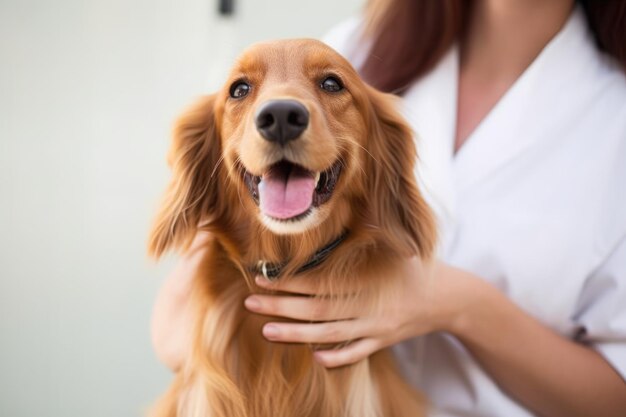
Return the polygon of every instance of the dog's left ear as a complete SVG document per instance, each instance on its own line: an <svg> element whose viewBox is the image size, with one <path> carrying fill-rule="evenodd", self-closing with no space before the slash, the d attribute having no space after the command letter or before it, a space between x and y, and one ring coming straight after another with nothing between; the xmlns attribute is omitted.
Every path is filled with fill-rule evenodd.
<svg viewBox="0 0 626 417"><path fill-rule="evenodd" d="M215 95L202 97L185 112L176 122L173 134L173 141L167 158L172 170L172 179L150 234L148 248L149 254L157 258L170 248L184 249L189 245L196 234L200 223L210 215L217 202L217 171L221 150L221 146L217 132L215 116Z"/></svg>
<svg viewBox="0 0 626 417"><path fill-rule="evenodd" d="M436 228L433 214L420 193L417 184L414 168L417 161L417 154L412 131L397 109L397 97L367 87L370 109L369 116L368 149L372 156L368 158L367 180L370 198L371 215L378 226L386 231L385 235L390 236L390 244L405 255L417 255L424 259L429 259L433 254L436 243Z"/></svg>

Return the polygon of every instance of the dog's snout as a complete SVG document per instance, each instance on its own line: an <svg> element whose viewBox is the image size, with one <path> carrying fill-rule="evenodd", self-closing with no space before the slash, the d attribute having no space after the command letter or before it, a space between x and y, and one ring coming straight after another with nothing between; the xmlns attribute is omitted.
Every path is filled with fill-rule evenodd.
<svg viewBox="0 0 626 417"><path fill-rule="evenodd" d="M290 141L298 138L307 127L309 122L309 113L305 107L297 101L293 100L273 100L267 102L261 106L257 113L255 120L257 129L266 140L279 143L281 145L285 145Z"/></svg>

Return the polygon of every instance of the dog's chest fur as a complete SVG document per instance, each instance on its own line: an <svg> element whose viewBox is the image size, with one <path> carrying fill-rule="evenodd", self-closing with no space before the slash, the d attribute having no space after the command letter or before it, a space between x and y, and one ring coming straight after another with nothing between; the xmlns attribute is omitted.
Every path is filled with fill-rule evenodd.
<svg viewBox="0 0 626 417"><path fill-rule="evenodd" d="M253 292L263 292L258 288L251 288L251 277L243 275L240 267L247 264L248 260L233 260L224 246L216 239L203 262L196 280L194 299L200 311L201 320L196 327L196 346L202 346L202 351L193 351L181 377L180 389L177 394L179 411L176 415L182 417L411 417L423 415L423 400L403 382L388 351L383 350L356 364L329 370L313 360L313 352L317 346L268 342L261 334L261 327L272 318L249 313L243 306L244 299ZM349 264L347 268L340 268L329 263L298 278L347 280L359 276L362 281L372 283L373 276L380 276L380 271L368 271L362 249L343 247L338 255ZM338 271L354 274L350 277L332 276Z"/></svg>

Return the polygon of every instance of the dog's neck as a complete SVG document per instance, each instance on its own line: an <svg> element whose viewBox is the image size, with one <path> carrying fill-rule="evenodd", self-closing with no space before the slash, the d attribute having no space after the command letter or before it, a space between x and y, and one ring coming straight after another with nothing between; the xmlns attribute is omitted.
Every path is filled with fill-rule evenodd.
<svg viewBox="0 0 626 417"><path fill-rule="evenodd" d="M388 244L385 233L381 233L378 227L372 226L361 213L350 210L336 210L333 215L328 217L320 226L296 235L280 235L271 231L255 218L237 211L228 211L207 224L206 229L212 232L233 262L237 265L239 270L250 278L256 274L255 268L260 261L281 266L282 277L297 274L299 269L315 258L317 252L331 244L349 229L350 235L334 248L314 270L325 274L331 271L336 272L341 269L341 274L352 274L363 268L369 270L369 260L376 253L377 265L387 264L399 255ZM351 207L360 207L357 203L351 203ZM342 262L334 262L338 258L342 258Z"/></svg>
<svg viewBox="0 0 626 417"><path fill-rule="evenodd" d="M319 249L303 264L296 269L294 273L299 274L314 268L323 263L333 252L344 241L348 234L348 231L344 231L337 237ZM288 259L280 263L269 262L263 259L259 259L255 264L249 267L249 270L256 275L261 275L270 280L275 280L280 277L284 269L289 263Z"/></svg>

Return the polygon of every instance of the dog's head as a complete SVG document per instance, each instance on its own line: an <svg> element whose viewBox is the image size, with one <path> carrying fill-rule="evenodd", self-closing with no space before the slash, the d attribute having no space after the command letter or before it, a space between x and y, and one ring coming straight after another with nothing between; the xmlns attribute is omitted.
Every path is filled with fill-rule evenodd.
<svg viewBox="0 0 626 417"><path fill-rule="evenodd" d="M158 255L171 245L182 246L194 236L199 224L220 222L235 228L244 223L255 223L275 235L298 235L326 229L329 235L343 229L363 228L388 237L398 250L429 256L433 249L435 233L432 218L416 187L413 170L416 154L410 129L395 110L395 98L377 91L363 83L349 63L325 44L312 40L286 40L254 45L239 57L223 90L203 98L181 117L176 127L170 160L173 170L173 181L152 233L151 252Z"/></svg>

